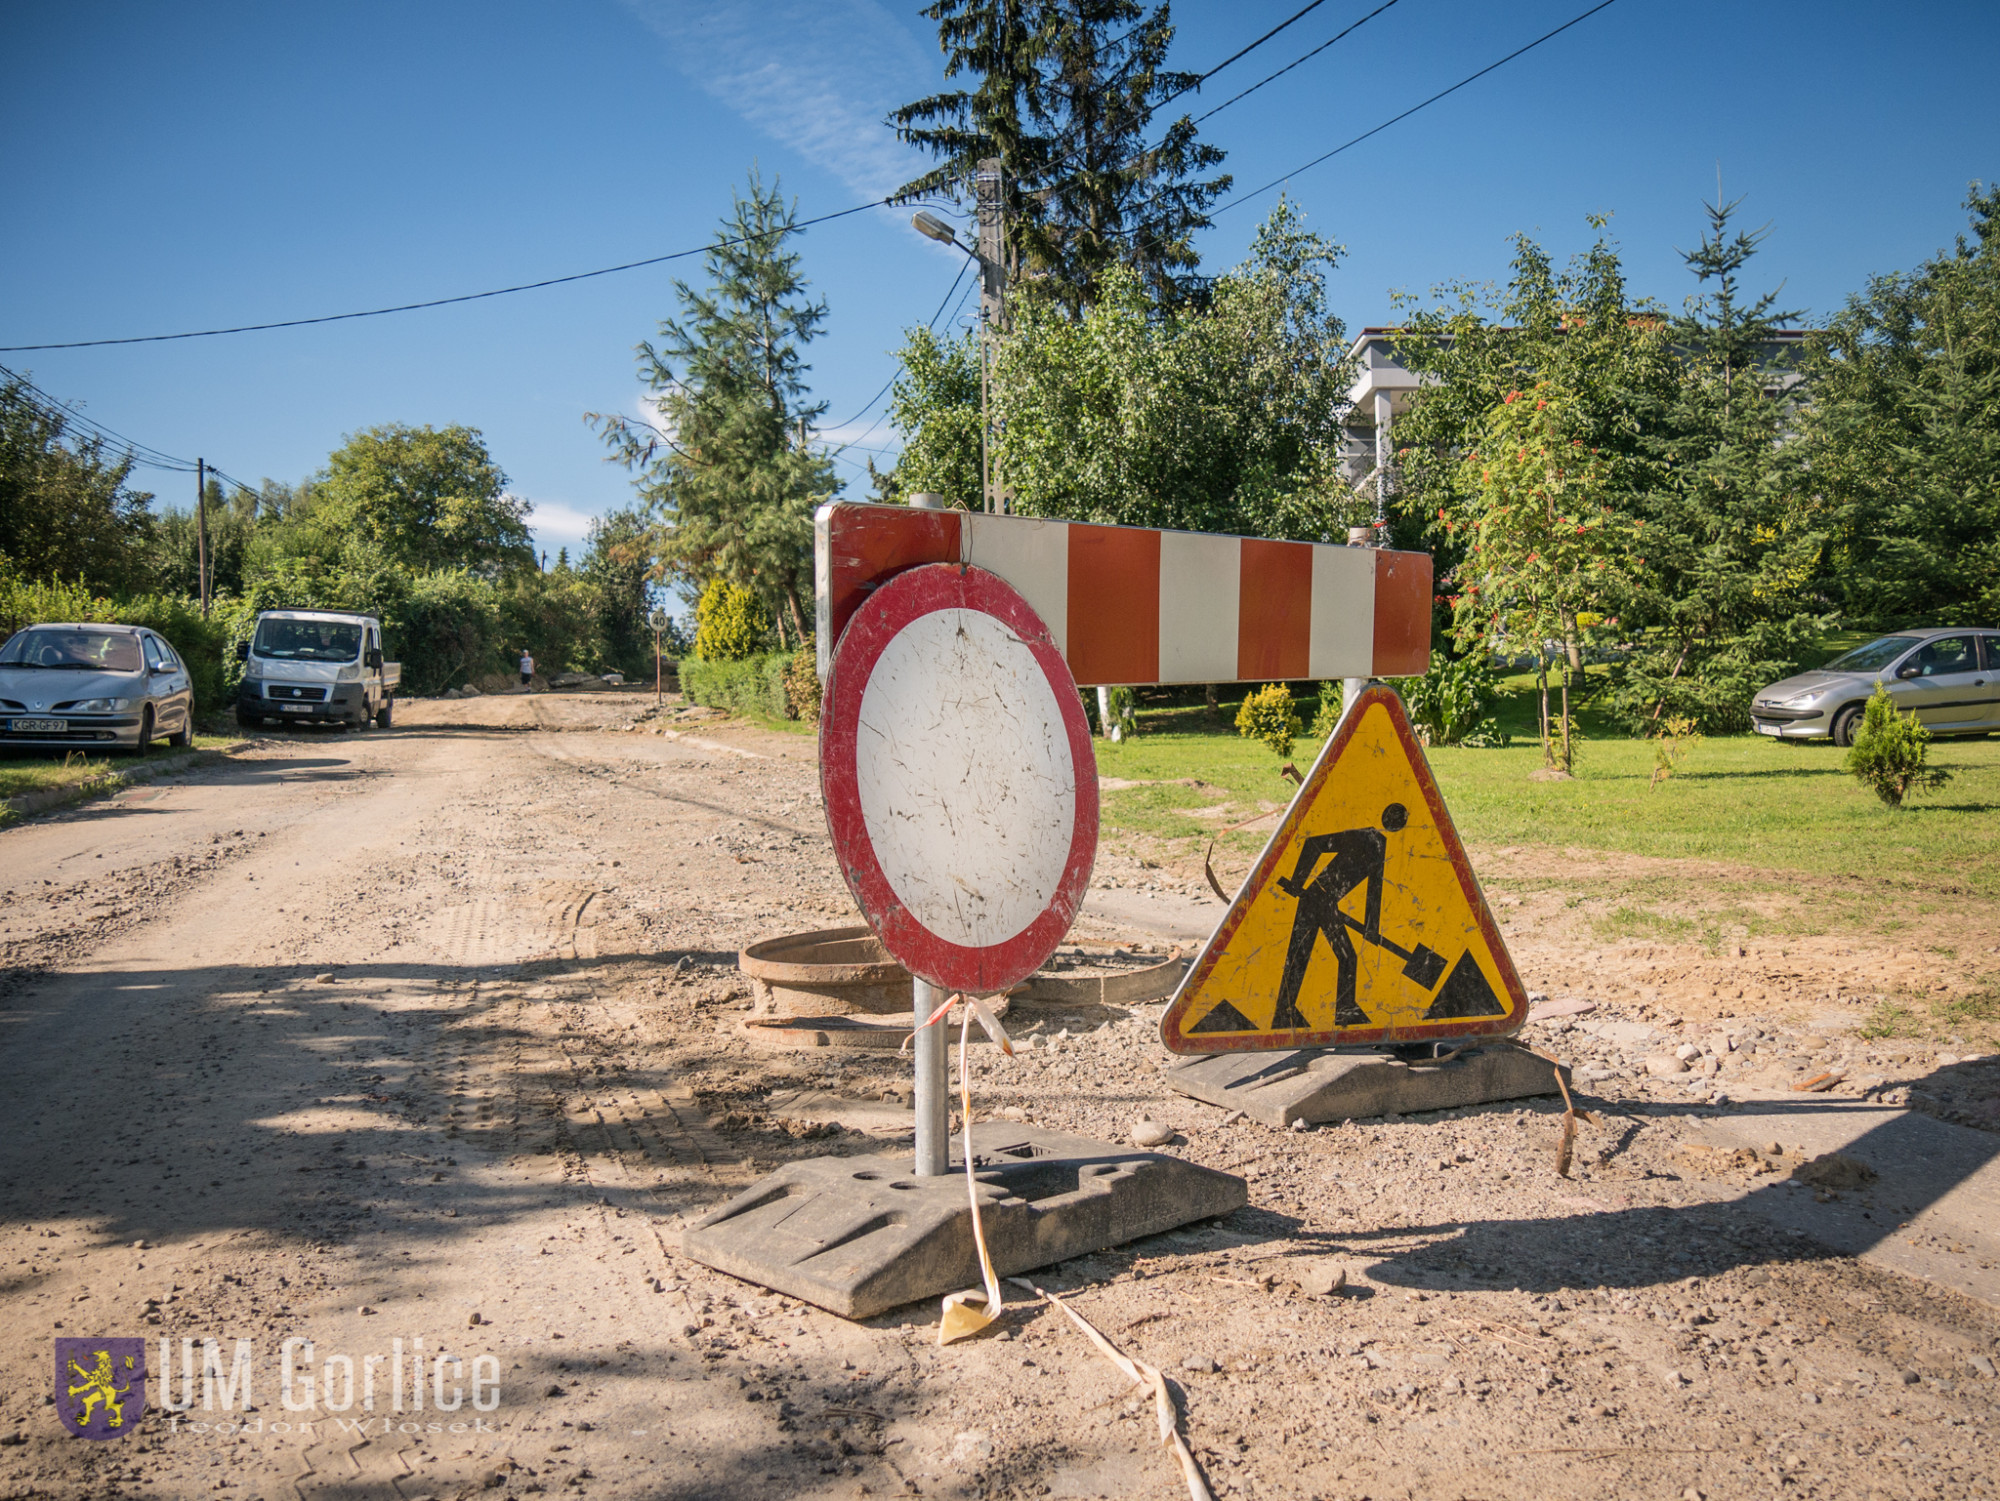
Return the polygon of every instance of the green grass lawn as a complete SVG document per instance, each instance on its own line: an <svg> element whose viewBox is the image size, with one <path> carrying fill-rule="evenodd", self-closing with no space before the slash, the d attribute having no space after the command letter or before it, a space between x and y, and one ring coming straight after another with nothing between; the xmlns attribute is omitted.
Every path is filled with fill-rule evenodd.
<svg viewBox="0 0 2000 1501"><path fill-rule="evenodd" d="M1769 871L1900 885L1986 897L2000 890L2000 745L1995 739L1935 741L1931 762L1954 773L1950 785L1899 810L1888 809L1841 768L1844 753L1824 743L1783 743L1748 734L1702 740L1670 781L1653 787L1654 749L1587 716L1573 782L1532 782L1542 754L1531 738L1505 748L1432 750L1429 759L1460 833L1469 843L1593 849L1656 857L1716 861ZM1264 802L1285 803L1292 792L1270 750L1235 734L1231 704L1219 720L1194 707L1142 711L1140 736L1122 745L1096 742L1102 776L1155 784L1110 791L1103 798L1105 829L1202 842L1225 820L1190 816L1226 800L1246 819ZM1532 725L1532 704L1517 692L1502 718L1517 735ZM1262 845L1262 830L1229 837L1228 846L1247 854ZM1293 761L1305 772L1320 745L1301 739ZM1635 913L1630 923L1666 920Z"/></svg>
<svg viewBox="0 0 2000 1501"><path fill-rule="evenodd" d="M184 754L158 741L142 756L88 756L81 752L37 756L13 752L0 757L0 799L63 788L98 779L110 773L124 772L171 755ZM194 748L212 750L240 743L242 735L195 735Z"/></svg>

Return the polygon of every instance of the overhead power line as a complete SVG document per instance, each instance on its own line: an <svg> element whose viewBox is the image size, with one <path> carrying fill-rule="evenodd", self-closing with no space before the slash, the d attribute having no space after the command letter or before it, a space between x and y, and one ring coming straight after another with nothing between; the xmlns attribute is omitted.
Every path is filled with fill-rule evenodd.
<svg viewBox="0 0 2000 1501"><path fill-rule="evenodd" d="M1333 37L1235 95L1196 117L1191 123L1199 124L1257 91L1328 49L1362 26L1399 2L1399 0L1385 0L1382 4L1341 30Z"/></svg>
<svg viewBox="0 0 2000 1501"><path fill-rule="evenodd" d="M1597 4L1559 26L1374 127L1256 188L1231 196L1231 200L1213 212L1218 214L1228 211L1282 184L1291 178L1344 152L1432 105L1560 35L1613 4L1617 0L1602 0Z"/></svg>
<svg viewBox="0 0 2000 1501"><path fill-rule="evenodd" d="M64 341L0 347L1 354L167 342L321 325L457 305L599 278L697 256L713 250L829 223L879 207L906 205L919 200L887 196L794 223L765 235L729 237L702 245L589 270L475 292L346 312L161 334ZM1167 96L1162 104L1199 86L1326 2L1311 0L1301 10L1199 76L1194 83Z"/></svg>

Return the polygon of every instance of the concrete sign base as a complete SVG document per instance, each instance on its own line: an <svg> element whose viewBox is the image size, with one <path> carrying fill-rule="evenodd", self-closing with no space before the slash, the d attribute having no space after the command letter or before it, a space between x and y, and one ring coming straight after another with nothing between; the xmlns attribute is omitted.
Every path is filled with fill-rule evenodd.
<svg viewBox="0 0 2000 1501"><path fill-rule="evenodd" d="M960 1137L951 1140L951 1172L938 1178L912 1175L907 1153L816 1158L787 1164L685 1230L683 1252L696 1261L850 1318L865 1318L909 1302L980 1285ZM1245 1180L1165 1155L1004 1122L982 1122L970 1128L984 1234L996 1270L1005 1277L1239 1209L1248 1199Z"/></svg>
<svg viewBox="0 0 2000 1501"><path fill-rule="evenodd" d="M1450 1060L1408 1062L1385 1053L1361 1053L1306 1049L1280 1052L1216 1054L1171 1069L1163 1077L1176 1091L1215 1105L1242 1110L1249 1118L1274 1126L1431 1111L1557 1092L1554 1065L1522 1049L1500 1045L1470 1047Z"/></svg>

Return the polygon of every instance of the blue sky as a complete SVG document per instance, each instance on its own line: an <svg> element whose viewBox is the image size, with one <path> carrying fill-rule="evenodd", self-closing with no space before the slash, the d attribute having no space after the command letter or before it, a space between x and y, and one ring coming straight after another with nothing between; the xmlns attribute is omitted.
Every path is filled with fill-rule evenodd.
<svg viewBox="0 0 2000 1501"><path fill-rule="evenodd" d="M15 204L0 246L0 345L115 337L323 314L479 290L701 245L754 160L813 216L881 195L921 166L880 123L887 109L939 86L937 41L912 0L598 0L302 6L15 1L0 8L0 111ZM1967 181L2000 175L2000 7L1971 1L1899 7L1806 0L1623 0L1544 47L1288 185L1312 225L1348 247L1334 299L1352 329L1391 318L1391 290L1505 275L1509 235L1527 230L1564 255L1587 242L1586 214L1609 211L1637 290L1677 303L1690 286L1674 248L1693 244L1718 171L1751 224L1772 223L1756 283L1785 282L1786 303L1823 317L1871 274L1910 266L1958 233ZM672 278L699 276L697 261L397 317L174 343L0 355L99 421L170 454L208 457L242 480L303 478L353 429L387 421L478 426L534 517L544 547L577 546L592 515L629 503L631 490L581 415L638 409L631 347L673 309ZM1352 36L1202 127L1245 189L1282 174L1570 18L1589 0L1402 0ZM911 232L905 213L877 209L810 232L801 243L807 271L832 308L826 336L809 353L830 424L886 462L895 434L863 406L890 376L901 330L934 314L962 257ZM1173 62L1200 72L1294 11L1303 0L1184 4ZM1380 1L1334 0L1210 82L1203 108L1320 43ZM1201 245L1211 270L1235 263L1274 193L1221 213ZM179 504L192 478L141 471L139 481Z"/></svg>

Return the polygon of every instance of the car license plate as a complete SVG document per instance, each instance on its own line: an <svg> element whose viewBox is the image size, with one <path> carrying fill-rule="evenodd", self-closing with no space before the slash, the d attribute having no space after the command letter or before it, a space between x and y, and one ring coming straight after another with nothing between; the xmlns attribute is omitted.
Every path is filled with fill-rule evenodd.
<svg viewBox="0 0 2000 1501"><path fill-rule="evenodd" d="M283 713L310 713L310 706L303 704L286 704L280 706Z"/></svg>
<svg viewBox="0 0 2000 1501"><path fill-rule="evenodd" d="M62 719L36 718L17 718L11 721L10 729L14 732L42 734L59 734L66 733L68 728L67 721Z"/></svg>

